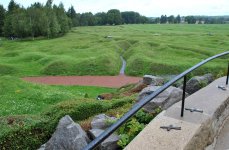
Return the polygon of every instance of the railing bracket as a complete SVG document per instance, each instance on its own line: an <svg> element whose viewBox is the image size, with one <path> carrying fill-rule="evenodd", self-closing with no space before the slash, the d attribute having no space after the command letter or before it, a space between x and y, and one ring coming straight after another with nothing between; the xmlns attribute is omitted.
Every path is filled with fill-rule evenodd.
<svg viewBox="0 0 229 150"><path fill-rule="evenodd" d="M225 86L218 85L217 87L222 90L226 91L227 90Z"/></svg>
<svg viewBox="0 0 229 150"><path fill-rule="evenodd" d="M196 112L203 113L203 110L198 109L194 108L185 108L185 110L187 110L191 112Z"/></svg>
<svg viewBox="0 0 229 150"><path fill-rule="evenodd" d="M159 128L166 129L168 131L173 130L171 129L177 130L181 130L181 127L176 127L172 125L168 125L170 126L162 126Z"/></svg>

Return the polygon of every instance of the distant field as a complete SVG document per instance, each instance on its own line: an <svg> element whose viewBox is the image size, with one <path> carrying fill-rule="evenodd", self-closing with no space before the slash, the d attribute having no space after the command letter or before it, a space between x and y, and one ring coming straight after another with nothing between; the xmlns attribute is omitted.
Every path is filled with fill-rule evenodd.
<svg viewBox="0 0 229 150"><path fill-rule="evenodd" d="M139 76L146 74L153 74L157 75L166 74L177 74L206 58L215 54L225 51L229 49L229 25L166 25L132 25L110 26L84 27L75 28L65 36L59 38L47 40L23 41L12 41L4 40L0 41L0 74L3 75L9 74L21 77L28 76L57 75L117 75L121 66L120 54L123 54L127 62L126 74L130 75ZM218 70L225 68L225 61L221 60L217 60L201 68L199 72L205 72L212 71L217 74ZM113 38L104 38L110 36Z"/></svg>

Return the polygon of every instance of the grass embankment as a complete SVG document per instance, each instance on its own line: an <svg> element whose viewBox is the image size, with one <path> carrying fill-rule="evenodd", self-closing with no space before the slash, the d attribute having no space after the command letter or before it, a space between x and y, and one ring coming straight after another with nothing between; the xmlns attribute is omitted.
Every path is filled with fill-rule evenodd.
<svg viewBox="0 0 229 150"><path fill-rule="evenodd" d="M28 41L12 41L2 40L0 44L0 74L9 74L19 76L63 75L117 75L121 66L120 54L123 54L127 62L126 74L130 75L141 76L145 74L162 75L173 74L177 74L199 62L211 56L228 50L229 44L228 25L189 25L185 24L173 25L132 25L110 26L84 27L74 28L68 35L56 39ZM225 61L221 59L217 60L202 67L197 73L210 72L217 74L219 70L225 68ZM109 34L112 38L106 38Z"/></svg>
<svg viewBox="0 0 229 150"><path fill-rule="evenodd" d="M127 60L127 68L126 72L131 75L137 75L152 74L157 75L178 74L189 68L202 60L214 55L228 50L229 44L228 40L229 40L228 32L229 26L225 25L134 25L130 26L126 26L127 30L132 30L131 35L127 39L134 41L136 42L132 44L128 43L131 45L125 52L124 56ZM198 74L203 74L207 72L212 72L217 75L221 71L226 72L226 59L218 59L214 61L205 65L193 73Z"/></svg>
<svg viewBox="0 0 229 150"><path fill-rule="evenodd" d="M11 75L23 77L26 76L58 75L117 75L121 66L121 62L119 54L116 49L111 40L103 37L107 34L101 35L96 35L94 30L94 33L89 33L95 28L77 28L70 33L65 36L60 38L47 40L23 41L15 41L1 40L0 47L0 75Z"/></svg>
<svg viewBox="0 0 229 150"><path fill-rule="evenodd" d="M35 149L48 140L55 129L60 118L67 114L69 115L77 122L100 113L123 107L124 105L132 103L134 98L130 97L105 101L101 101L95 100L95 96L101 93L108 92L116 92L115 89L92 87L83 87L83 88L76 86L71 87L59 86L51 86L39 85L25 82L15 77L3 76L0 79L0 102L1 106L0 115L0 126L1 130L0 135L0 149ZM85 95L86 90L89 98L84 98Z"/></svg>

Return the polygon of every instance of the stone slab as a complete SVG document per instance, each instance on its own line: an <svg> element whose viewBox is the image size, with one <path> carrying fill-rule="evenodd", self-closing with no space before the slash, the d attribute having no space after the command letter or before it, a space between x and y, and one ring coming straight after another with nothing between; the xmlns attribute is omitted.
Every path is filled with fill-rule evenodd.
<svg viewBox="0 0 229 150"><path fill-rule="evenodd" d="M218 88L218 85L225 85L226 78L224 77L214 81L209 85L188 97L185 102L185 108L194 108L201 109L205 112L201 113L186 111L185 110L184 117L180 117L181 101L173 105L165 111L160 114L145 127L145 129L124 149L129 150L137 150L141 149L148 150L154 149L157 150L172 149L179 150L183 149L187 150L196 149L194 150L203 149L213 141L216 135L223 123L226 117L229 116L229 88L225 91ZM182 131L176 130L172 130L169 132L165 130L160 129L160 126L167 126L171 124L182 127Z"/></svg>

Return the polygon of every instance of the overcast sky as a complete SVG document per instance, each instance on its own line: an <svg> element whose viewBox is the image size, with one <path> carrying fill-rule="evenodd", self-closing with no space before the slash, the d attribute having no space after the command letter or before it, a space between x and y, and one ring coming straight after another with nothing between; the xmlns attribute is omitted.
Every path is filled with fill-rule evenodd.
<svg viewBox="0 0 229 150"><path fill-rule="evenodd" d="M229 15L229 0L54 0L54 4L58 4L62 1L66 9L73 5L77 13L87 12L91 11L90 12L94 13L103 11L106 12L110 9L116 8L122 11L135 11L139 13L148 17L155 17L163 15L161 14L171 15L175 15L179 14L183 16L190 15L209 15L213 16L220 15ZM25 7L31 6L31 3L38 2L45 4L47 0L14 0ZM10 0L0 0L0 4L3 4L6 9Z"/></svg>

